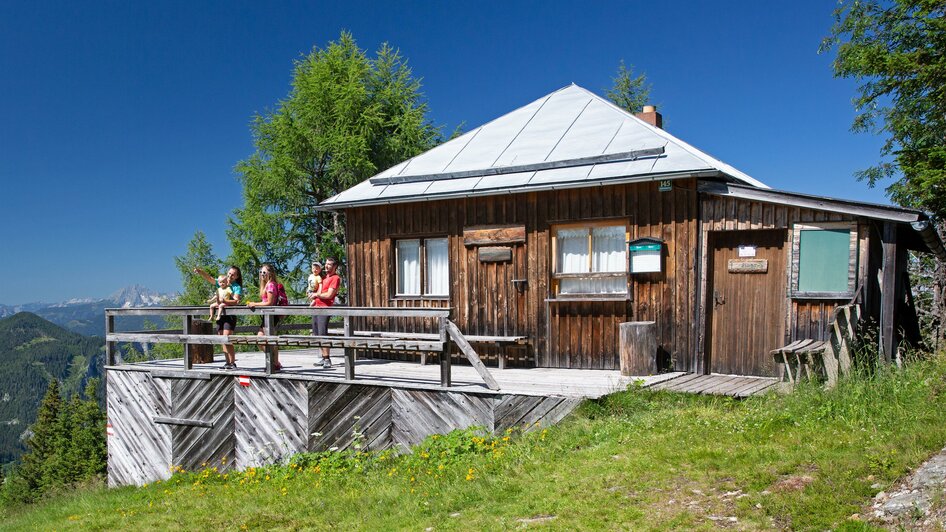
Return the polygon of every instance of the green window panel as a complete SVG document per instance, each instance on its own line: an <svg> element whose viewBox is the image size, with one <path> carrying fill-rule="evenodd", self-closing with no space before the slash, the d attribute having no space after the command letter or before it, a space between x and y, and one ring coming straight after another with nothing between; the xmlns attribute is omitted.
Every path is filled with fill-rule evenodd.
<svg viewBox="0 0 946 532"><path fill-rule="evenodd" d="M851 257L851 231L847 229L820 229L816 230L802 230L799 235L798 292L832 292L845 293L850 291L849 282L849 272Z"/></svg>

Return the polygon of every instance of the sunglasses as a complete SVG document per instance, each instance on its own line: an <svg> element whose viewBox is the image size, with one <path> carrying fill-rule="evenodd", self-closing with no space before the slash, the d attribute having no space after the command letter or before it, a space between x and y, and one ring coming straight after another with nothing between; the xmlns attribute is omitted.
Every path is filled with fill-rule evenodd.
<svg viewBox="0 0 946 532"><path fill-rule="evenodd" d="M261 276L264 275L268 274L268 271L266 270L260 270L259 273Z"/></svg>

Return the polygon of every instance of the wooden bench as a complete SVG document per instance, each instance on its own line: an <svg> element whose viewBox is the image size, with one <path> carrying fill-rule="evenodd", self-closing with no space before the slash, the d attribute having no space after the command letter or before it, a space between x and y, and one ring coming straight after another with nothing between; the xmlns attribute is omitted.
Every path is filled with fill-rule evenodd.
<svg viewBox="0 0 946 532"><path fill-rule="evenodd" d="M505 348L509 346L520 345L526 345L528 342L528 337L524 336L499 336L477 335L464 335L465 340L470 344L491 344L499 346L501 350L498 356L498 369L505 369L506 361ZM355 331L354 335L377 336L387 338L391 338L421 340L433 340L438 338L438 335L426 333L405 333L385 332ZM427 362L426 357L427 351L421 354L421 364L426 366Z"/></svg>
<svg viewBox="0 0 946 532"><path fill-rule="evenodd" d="M836 383L839 375L847 374L851 367L851 352L856 341L857 328L861 315L859 306L855 304L839 305L835 310L827 340L800 339L770 352L776 364L784 365L784 374L793 385L802 378L802 373L809 381L818 373L823 372L828 387L833 387Z"/></svg>

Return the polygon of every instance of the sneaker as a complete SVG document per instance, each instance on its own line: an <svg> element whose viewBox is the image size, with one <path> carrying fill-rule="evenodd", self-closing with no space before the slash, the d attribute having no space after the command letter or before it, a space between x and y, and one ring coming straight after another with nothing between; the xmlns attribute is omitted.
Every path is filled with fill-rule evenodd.
<svg viewBox="0 0 946 532"><path fill-rule="evenodd" d="M237 369L237 367L235 363L225 363L223 367L224 370L233 370Z"/></svg>
<svg viewBox="0 0 946 532"><path fill-rule="evenodd" d="M332 366L331 359L329 358L323 358L321 362L321 367L324 368L331 368Z"/></svg>

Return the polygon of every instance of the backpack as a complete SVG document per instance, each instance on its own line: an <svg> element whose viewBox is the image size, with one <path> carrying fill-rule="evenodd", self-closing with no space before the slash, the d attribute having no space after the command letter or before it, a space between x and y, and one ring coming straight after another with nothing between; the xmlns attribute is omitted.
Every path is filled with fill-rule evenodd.
<svg viewBox="0 0 946 532"><path fill-rule="evenodd" d="M283 284L277 283L276 287L277 291L276 298L276 306L287 306L289 303L286 291Z"/></svg>

